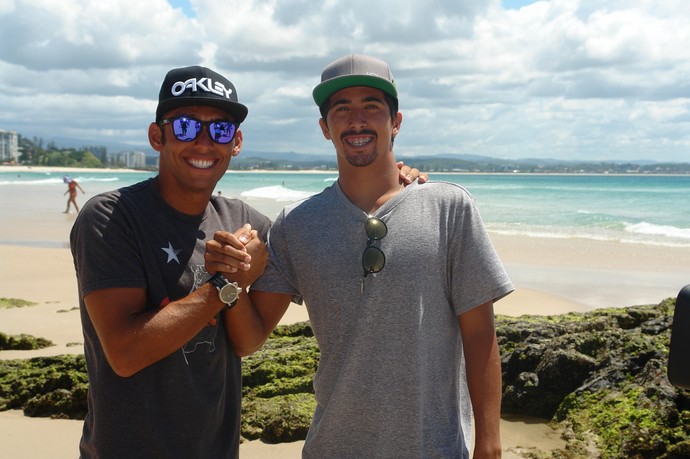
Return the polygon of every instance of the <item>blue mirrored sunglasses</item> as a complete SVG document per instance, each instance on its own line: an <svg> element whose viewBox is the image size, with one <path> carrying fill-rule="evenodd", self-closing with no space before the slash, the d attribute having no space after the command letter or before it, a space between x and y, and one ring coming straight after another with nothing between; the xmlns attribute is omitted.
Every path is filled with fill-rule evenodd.
<svg viewBox="0 0 690 459"><path fill-rule="evenodd" d="M196 139L200 134L203 126L207 127L209 137L215 142L221 144L229 144L233 139L237 130L237 125L227 120L203 121L187 116L181 116L173 118L161 120L158 124L163 127L166 124L171 124L173 134L179 141L186 142L190 142Z"/></svg>

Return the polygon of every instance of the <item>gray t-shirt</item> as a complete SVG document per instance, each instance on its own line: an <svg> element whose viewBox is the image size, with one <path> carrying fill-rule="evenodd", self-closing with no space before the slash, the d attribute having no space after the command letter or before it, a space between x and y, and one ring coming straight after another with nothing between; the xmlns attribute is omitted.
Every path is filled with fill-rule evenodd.
<svg viewBox="0 0 690 459"><path fill-rule="evenodd" d="M252 287L257 290L292 294L306 305L322 356L314 382L317 405L302 457L395 458L467 457L471 425L471 405L467 395L463 350L457 316L488 301L498 299L514 289L490 241L472 198L461 186L442 182L409 185L373 214L387 224L388 234L375 244L387 257L382 272L364 277L361 256L368 243L364 224L368 215L351 203L337 184L281 212L269 234L270 262L264 274Z"/></svg>
<svg viewBox="0 0 690 459"><path fill-rule="evenodd" d="M154 310L186 296L209 278L204 266L205 241L211 238L216 230L234 231L247 222L266 238L270 220L240 201L213 197L202 216L189 216L177 212L161 199L152 179L129 187L99 195L88 201L80 213L72 230L70 242L77 272L86 360L90 383L88 398L88 409L79 450L83 458L190 457L236 458L238 454L239 438L241 383L240 359L234 355L227 342L222 320L215 319L179 350L128 378L119 377L111 369L83 301L84 296L96 290L123 287L147 289L147 308Z"/></svg>

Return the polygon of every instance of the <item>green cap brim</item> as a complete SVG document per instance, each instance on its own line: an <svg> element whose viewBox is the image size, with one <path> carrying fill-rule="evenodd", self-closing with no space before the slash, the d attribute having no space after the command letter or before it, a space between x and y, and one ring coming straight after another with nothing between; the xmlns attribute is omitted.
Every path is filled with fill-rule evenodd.
<svg viewBox="0 0 690 459"><path fill-rule="evenodd" d="M388 81L379 77L367 75L344 75L344 76L333 78L323 82L316 86L313 91L313 99L320 108L326 100L334 93L342 89L355 86L363 86L376 88L388 94L396 99L398 98L397 91L395 85Z"/></svg>

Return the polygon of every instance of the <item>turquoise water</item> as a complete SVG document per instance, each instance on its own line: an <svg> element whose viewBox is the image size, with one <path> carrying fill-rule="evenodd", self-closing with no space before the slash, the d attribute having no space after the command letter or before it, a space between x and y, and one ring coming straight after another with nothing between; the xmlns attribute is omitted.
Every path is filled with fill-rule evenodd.
<svg viewBox="0 0 690 459"><path fill-rule="evenodd" d="M448 181L462 185L473 195L488 228L496 233L555 238L584 238L672 246L690 247L690 176L542 175L510 174L432 174L431 179ZM335 172L303 173L245 172L229 171L216 187L224 196L241 198L273 217L280 207L329 187L338 178ZM29 211L64 210L64 172L0 172L0 208L7 212L14 203L13 196L29 197ZM87 172L76 170L66 173L78 181L87 192L84 199L98 192L125 186L155 175L151 173L119 172L115 171Z"/></svg>

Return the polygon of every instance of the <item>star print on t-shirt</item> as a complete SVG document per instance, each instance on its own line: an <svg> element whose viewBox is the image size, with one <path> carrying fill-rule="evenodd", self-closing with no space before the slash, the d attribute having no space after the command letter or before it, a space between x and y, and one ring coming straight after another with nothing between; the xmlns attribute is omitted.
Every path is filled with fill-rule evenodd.
<svg viewBox="0 0 690 459"><path fill-rule="evenodd" d="M169 263L174 260L175 261L179 264L180 264L180 262L177 256L181 251L181 249L174 249L171 242L169 242L167 248L164 247L160 249L167 253L168 257L167 259L167 263Z"/></svg>

